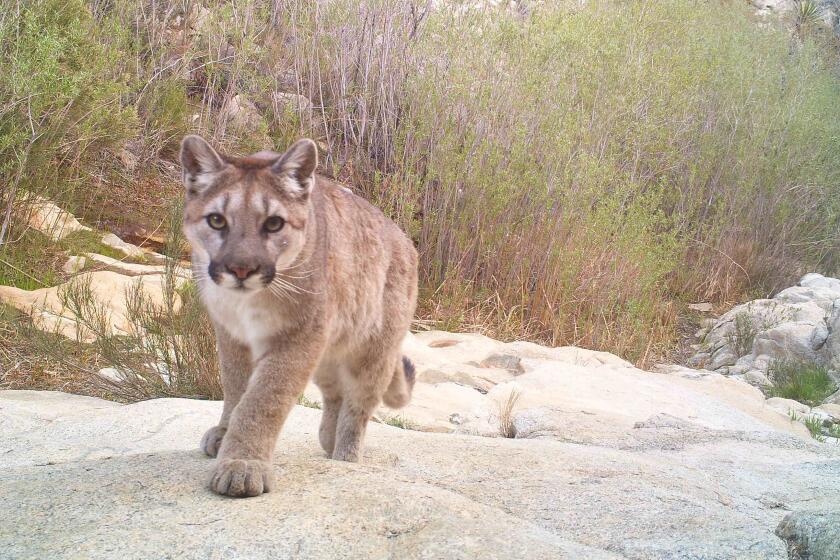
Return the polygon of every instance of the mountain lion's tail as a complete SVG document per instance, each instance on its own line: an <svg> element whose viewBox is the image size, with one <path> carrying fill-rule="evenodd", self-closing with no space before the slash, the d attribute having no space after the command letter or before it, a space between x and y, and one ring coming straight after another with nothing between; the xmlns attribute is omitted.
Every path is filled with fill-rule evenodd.
<svg viewBox="0 0 840 560"><path fill-rule="evenodd" d="M415 383L416 374L414 365L407 357L403 356L396 368L390 383L383 397L384 403L391 408L400 408L406 405L410 400L413 387Z"/></svg>

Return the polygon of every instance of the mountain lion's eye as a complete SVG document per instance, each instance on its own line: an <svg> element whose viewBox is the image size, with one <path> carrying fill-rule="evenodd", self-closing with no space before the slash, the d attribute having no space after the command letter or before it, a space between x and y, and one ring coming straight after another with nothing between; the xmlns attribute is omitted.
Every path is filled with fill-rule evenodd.
<svg viewBox="0 0 840 560"><path fill-rule="evenodd" d="M282 229L285 223L284 219L278 216L272 216L267 218L264 224L264 229L268 232L272 233L277 232Z"/></svg>
<svg viewBox="0 0 840 560"><path fill-rule="evenodd" d="M221 230L228 226L225 218L221 214L215 213L207 215L206 219L209 226L213 229L217 230Z"/></svg>

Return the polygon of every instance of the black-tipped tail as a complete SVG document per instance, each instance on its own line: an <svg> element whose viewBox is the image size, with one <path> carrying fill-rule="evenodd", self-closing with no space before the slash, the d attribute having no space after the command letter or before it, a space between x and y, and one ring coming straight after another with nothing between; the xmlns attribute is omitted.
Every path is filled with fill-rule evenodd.
<svg viewBox="0 0 840 560"><path fill-rule="evenodd" d="M416 375L416 370L413 364L407 357L403 356L401 361L396 368L388 388L383 396L383 401L388 407L395 408L400 408L405 406L410 400L413 387L415 383Z"/></svg>
<svg viewBox="0 0 840 560"><path fill-rule="evenodd" d="M416 370L414 365L411 361L406 355L402 357L403 370L404 376L410 387L414 386L416 375Z"/></svg>

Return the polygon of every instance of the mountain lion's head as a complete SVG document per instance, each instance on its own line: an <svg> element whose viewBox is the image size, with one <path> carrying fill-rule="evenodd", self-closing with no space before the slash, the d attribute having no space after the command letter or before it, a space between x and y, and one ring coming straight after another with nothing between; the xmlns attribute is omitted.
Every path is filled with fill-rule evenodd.
<svg viewBox="0 0 840 560"><path fill-rule="evenodd" d="M199 281L203 273L219 286L245 294L269 287L278 273L295 266L295 261L305 244L308 219L310 215L310 193L315 181L314 173L317 163L317 148L312 140L304 139L297 142L284 153L262 152L243 158L234 158L217 153L202 137L191 135L183 138L180 156L186 193L183 229L192 246L193 268Z"/></svg>

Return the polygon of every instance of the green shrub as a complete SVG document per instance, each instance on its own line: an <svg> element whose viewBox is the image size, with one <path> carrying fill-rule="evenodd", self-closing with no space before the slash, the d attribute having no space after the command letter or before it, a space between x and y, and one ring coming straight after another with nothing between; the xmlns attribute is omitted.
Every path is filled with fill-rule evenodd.
<svg viewBox="0 0 840 560"><path fill-rule="evenodd" d="M415 425L410 421L401 415L396 415L394 416L388 416L382 419L383 423L390 426L395 427L406 430L415 430Z"/></svg>
<svg viewBox="0 0 840 560"><path fill-rule="evenodd" d="M81 1L36 0L5 9L0 24L0 182L6 187L0 200L4 211L15 204L22 189L52 198L73 212L95 203L98 185L104 176L102 151L115 148L136 131L135 109L124 102L125 86L112 71L120 53L109 49L97 40L97 28L86 3ZM11 236L10 224L5 220L0 242Z"/></svg>
<svg viewBox="0 0 840 560"><path fill-rule="evenodd" d="M23 184L55 197L69 191L70 207L96 204L98 185L112 186L97 154L142 129L149 152L172 158L177 137L186 129L208 134L232 152L284 146L299 135L313 136L324 146L322 170L348 183L394 218L415 240L421 256L421 315L451 327L478 329L506 339L527 338L550 344L576 344L612 351L640 364L650 363L672 346L683 301L728 302L771 293L808 269L835 274L840 266L840 245L836 225L840 210L840 82L822 43L807 33L794 39L783 26L757 20L744 2L691 3L679 0L540 4L525 15L510 9L473 9L444 3L428 11L413 0L266 3L259 1L209 3L205 22L195 27L202 3L97 1L95 20L85 3L39 0L0 23L0 95L12 103L0 105L0 181ZM243 131L227 127L222 108L236 94L253 101L265 123ZM273 90L303 94L313 105L301 114L273 106ZM29 112L43 134L30 143Z"/></svg>
<svg viewBox="0 0 840 560"><path fill-rule="evenodd" d="M773 396L791 399L813 406L820 404L823 400L836 390L835 386L825 367L811 362L799 360L778 360L771 362L768 371L768 376L774 385L767 390Z"/></svg>
<svg viewBox="0 0 840 560"><path fill-rule="evenodd" d="M77 331L95 334L95 342L89 343L77 342L76 346L96 355L100 363L117 371L122 381L112 382L96 377L99 387L105 387L113 397L123 401L134 401L157 397L172 396L208 399L221 399L222 395L213 328L199 299L194 284L180 281L176 275L177 260L168 257L164 276L162 305L153 305L139 287L126 295L126 309L129 326L128 332L116 334L111 329L107 315L98 305L92 294L90 285L80 282L67 285L59 292L65 307L77 317ZM172 233L167 244L169 249L179 247L182 239L180 232L180 209L176 204L170 215Z"/></svg>
<svg viewBox="0 0 840 560"><path fill-rule="evenodd" d="M190 107L185 84L179 79L162 79L151 84L141 99L140 112L144 127L144 140L146 151L155 156L162 153L176 154L181 139L188 131Z"/></svg>
<svg viewBox="0 0 840 560"><path fill-rule="evenodd" d="M752 352L755 337L758 332L758 328L749 312L741 312L736 315L734 319L734 330L727 338L728 343L735 351L738 357L744 356Z"/></svg>
<svg viewBox="0 0 840 560"><path fill-rule="evenodd" d="M301 405L305 407L317 409L321 409L322 407L320 402L310 399L303 394L298 396L297 404Z"/></svg>

